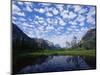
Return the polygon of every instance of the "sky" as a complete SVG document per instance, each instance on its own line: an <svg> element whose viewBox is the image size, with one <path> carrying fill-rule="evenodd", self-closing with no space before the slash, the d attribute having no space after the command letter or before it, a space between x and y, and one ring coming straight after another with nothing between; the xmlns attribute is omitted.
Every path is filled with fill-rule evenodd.
<svg viewBox="0 0 100 75"><path fill-rule="evenodd" d="M72 41L74 36L78 37L77 38L77 40L79 40L85 35L88 30L92 28L96 28L96 10L95 6L86 5L82 5L66 4L49 3L31 2L27 2L13 1L12 4L12 23L16 24L23 32L31 38L42 38L46 40L48 40L54 43L54 44L58 44L62 47L65 47L66 45L66 41L70 42Z"/></svg>

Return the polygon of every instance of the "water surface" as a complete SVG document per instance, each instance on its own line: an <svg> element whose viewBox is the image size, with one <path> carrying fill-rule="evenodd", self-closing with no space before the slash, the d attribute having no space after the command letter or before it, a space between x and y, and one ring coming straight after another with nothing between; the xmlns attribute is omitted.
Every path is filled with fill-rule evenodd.
<svg viewBox="0 0 100 75"><path fill-rule="evenodd" d="M81 70L92 69L91 65L89 65L88 61L84 61L87 59L85 57L75 56L50 56L46 57L44 59L44 57L41 59L37 58L36 62L34 59L33 58L33 62L34 62L36 63L30 64L29 64L23 67L18 73L36 73L47 72L51 72L64 71L79 70ZM93 63L92 66L96 64L94 63Z"/></svg>

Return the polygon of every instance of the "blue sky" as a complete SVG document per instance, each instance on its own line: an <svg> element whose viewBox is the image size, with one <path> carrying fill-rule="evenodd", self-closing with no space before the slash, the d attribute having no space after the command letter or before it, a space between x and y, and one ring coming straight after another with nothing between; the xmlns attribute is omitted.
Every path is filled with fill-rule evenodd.
<svg viewBox="0 0 100 75"><path fill-rule="evenodd" d="M94 6L84 5L80 5L64 4L48 3L29 2L21 2L13 1L12 4L12 22L16 24L22 31L30 37L33 38L42 38L50 41L54 43L54 44L58 44L62 47L65 47L66 45L66 41L71 42L74 35L75 36L76 36L79 41L84 35L87 31L88 29L95 28L96 17L95 14L96 13L95 8Z"/></svg>

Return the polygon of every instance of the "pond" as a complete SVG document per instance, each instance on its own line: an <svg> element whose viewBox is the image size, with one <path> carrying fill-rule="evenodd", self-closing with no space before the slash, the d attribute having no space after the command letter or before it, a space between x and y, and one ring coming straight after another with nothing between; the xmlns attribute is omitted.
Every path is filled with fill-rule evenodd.
<svg viewBox="0 0 100 75"><path fill-rule="evenodd" d="M81 70L95 69L96 67L96 63L95 58L91 57L87 57L73 56L64 56L58 55L60 56L43 56L39 57L35 58L37 57L31 59L20 61L22 62L18 64L22 65L24 66L20 66L22 67L15 73L22 73L20 74L25 73L38 73L47 72L51 72L66 71Z"/></svg>

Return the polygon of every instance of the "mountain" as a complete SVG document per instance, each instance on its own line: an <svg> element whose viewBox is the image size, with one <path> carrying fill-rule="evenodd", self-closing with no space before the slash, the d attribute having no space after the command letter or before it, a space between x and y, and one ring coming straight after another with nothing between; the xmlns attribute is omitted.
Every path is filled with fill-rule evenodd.
<svg viewBox="0 0 100 75"><path fill-rule="evenodd" d="M96 29L95 28L93 29L88 30L86 34L85 34L80 42L80 47L82 47L88 49L96 49Z"/></svg>
<svg viewBox="0 0 100 75"><path fill-rule="evenodd" d="M60 49L61 48L59 44L55 44L55 49Z"/></svg>
<svg viewBox="0 0 100 75"><path fill-rule="evenodd" d="M31 38L29 37L21 30L20 29L17 25L13 24L12 25L12 46L14 50L28 51L26 50L30 51L28 50L33 51L34 51L46 49L54 49L55 47L53 43L47 40L46 40L39 38Z"/></svg>
<svg viewBox="0 0 100 75"><path fill-rule="evenodd" d="M13 41L12 39L13 45L13 49L18 49L16 50L25 49L23 50L30 49L37 49L37 42L36 44L35 39L32 39L29 37L22 31L16 26L18 25L12 24L12 37Z"/></svg>

